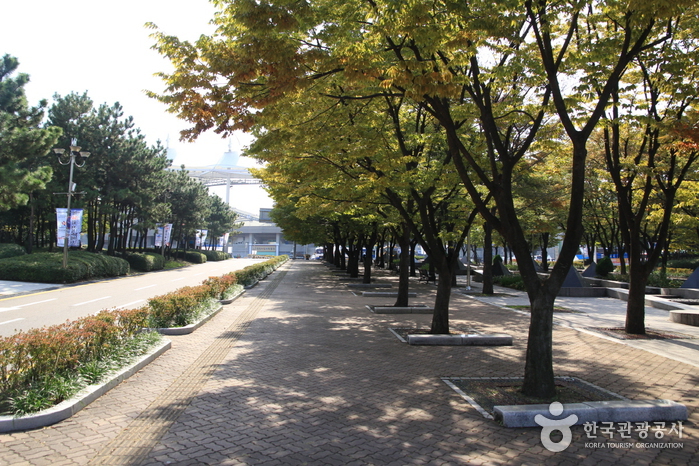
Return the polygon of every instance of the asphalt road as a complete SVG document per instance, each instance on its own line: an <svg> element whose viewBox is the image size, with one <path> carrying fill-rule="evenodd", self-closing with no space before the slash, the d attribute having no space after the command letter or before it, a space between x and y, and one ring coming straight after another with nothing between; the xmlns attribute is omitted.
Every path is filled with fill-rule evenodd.
<svg viewBox="0 0 699 466"><path fill-rule="evenodd" d="M33 328L54 325L95 313L105 309L122 308L136 308L146 304L149 298L167 293L183 287L198 285L209 276L219 276L261 261L256 259L232 259L224 261L210 262L173 270L147 273L139 275L65 286L56 289L41 291L0 299L0 336L7 336ZM54 285L46 284L47 289Z"/></svg>

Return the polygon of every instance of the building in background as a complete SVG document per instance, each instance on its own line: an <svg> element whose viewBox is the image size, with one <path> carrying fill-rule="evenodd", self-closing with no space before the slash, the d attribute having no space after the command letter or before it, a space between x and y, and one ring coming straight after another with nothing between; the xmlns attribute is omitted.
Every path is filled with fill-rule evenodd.
<svg viewBox="0 0 699 466"><path fill-rule="evenodd" d="M284 238L282 229L271 221L270 214L271 208L259 208L259 218L254 220L245 220L243 226L239 228L237 233L230 237L227 251L237 258L252 256L276 256L285 254L292 258L307 258L314 254L315 244L299 245Z"/></svg>

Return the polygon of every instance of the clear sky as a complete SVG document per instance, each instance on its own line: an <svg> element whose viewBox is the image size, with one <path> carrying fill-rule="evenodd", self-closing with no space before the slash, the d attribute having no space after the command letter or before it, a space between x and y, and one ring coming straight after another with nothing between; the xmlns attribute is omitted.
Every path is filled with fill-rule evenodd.
<svg viewBox="0 0 699 466"><path fill-rule="evenodd" d="M250 141L249 135L239 134L225 140L213 133L203 135L196 143L179 142L179 132L188 125L167 112L164 105L145 96L144 90L160 92L165 86L153 73L171 70L169 63L150 47L155 43L149 36L152 32L143 25L148 22L155 23L162 32L195 41L199 35L213 33L214 29L209 23L214 14L214 7L206 0L126 0L105 2L93 0L9 0L0 6L4 23L0 30L0 54L10 54L19 60L19 71L31 75L26 91L30 105L36 105L42 98L51 102L54 94L86 93L96 104L120 102L126 116L133 116L135 124L153 145L158 139L175 151L175 165L193 166L215 164L231 144L233 151L240 152ZM259 188L240 187L231 192L231 206L255 213L259 207L271 207L272 203ZM242 158L239 165L254 166L254 161ZM215 191L225 200L225 193Z"/></svg>

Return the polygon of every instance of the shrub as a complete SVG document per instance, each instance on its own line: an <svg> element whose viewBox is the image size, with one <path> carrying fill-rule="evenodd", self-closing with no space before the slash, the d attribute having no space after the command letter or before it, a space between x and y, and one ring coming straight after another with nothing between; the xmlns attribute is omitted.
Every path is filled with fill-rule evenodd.
<svg viewBox="0 0 699 466"><path fill-rule="evenodd" d="M8 258L12 257L21 256L26 254L26 250L20 245L12 243L0 243L0 259Z"/></svg>
<svg viewBox="0 0 699 466"><path fill-rule="evenodd" d="M596 267L596 274L602 277L607 277L615 268L612 259L606 256L598 260Z"/></svg>
<svg viewBox="0 0 699 466"><path fill-rule="evenodd" d="M127 253L123 258L129 262L131 269L147 272L155 270L162 270L165 266L165 257L156 253L146 252L148 253Z"/></svg>
<svg viewBox="0 0 699 466"><path fill-rule="evenodd" d="M51 377L74 373L81 366L104 357L140 333L146 312L142 310L122 310L102 311L97 315L85 317L72 322L31 330L0 339L0 391L2 395L0 402L0 411L6 411L13 398L28 388L39 383L43 384ZM25 403L31 404L29 400L25 399Z"/></svg>
<svg viewBox="0 0 699 466"><path fill-rule="evenodd" d="M231 255L227 253L222 251L206 250L199 251L206 256L207 261L221 261L230 259Z"/></svg>
<svg viewBox="0 0 699 466"><path fill-rule="evenodd" d="M0 279L47 283L71 283L97 277L108 277L125 275L130 271L129 263L123 259L115 257L81 251L70 251L68 257L67 269L62 267L63 254L59 252L49 253L38 253L10 258L0 260Z"/></svg>
<svg viewBox="0 0 699 466"><path fill-rule="evenodd" d="M205 263L207 260L207 256L197 251L187 251L184 256L184 260L188 262L198 264Z"/></svg>
<svg viewBox="0 0 699 466"><path fill-rule="evenodd" d="M148 304L150 312L149 315L149 326L156 328L181 327L194 323L203 313L218 304L212 287L204 285L184 287L170 293L149 299Z"/></svg>
<svg viewBox="0 0 699 466"><path fill-rule="evenodd" d="M237 284L237 278L235 273L231 273L218 277L210 277L203 282L203 285L211 287L212 292L211 296L218 300L223 299L224 295L227 293L228 289L232 287Z"/></svg>
<svg viewBox="0 0 699 466"><path fill-rule="evenodd" d="M515 289L524 291L525 287L521 275L511 275L509 276L497 276L493 277L493 281L501 286Z"/></svg>
<svg viewBox="0 0 699 466"><path fill-rule="evenodd" d="M699 265L699 258L684 258L682 259L674 259L668 260L667 264L668 268L687 269L695 270Z"/></svg>

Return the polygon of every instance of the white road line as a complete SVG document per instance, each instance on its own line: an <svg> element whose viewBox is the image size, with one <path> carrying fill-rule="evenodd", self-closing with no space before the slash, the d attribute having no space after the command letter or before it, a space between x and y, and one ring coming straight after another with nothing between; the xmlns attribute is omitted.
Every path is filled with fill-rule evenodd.
<svg viewBox="0 0 699 466"><path fill-rule="evenodd" d="M26 320L23 318L16 318L18 319L8 320L10 321L1 322L0 325L8 324L14 322L20 321L22 320Z"/></svg>
<svg viewBox="0 0 699 466"><path fill-rule="evenodd" d="M35 304L39 304L52 301L54 301L58 298L53 298L47 300L36 302L21 305L10 307L4 308L0 308L0 312L4 312L14 310L18 310L24 307L30 306Z"/></svg>
<svg viewBox="0 0 699 466"><path fill-rule="evenodd" d="M201 275L204 273L202 272L194 274L191 276L196 276Z"/></svg>
<svg viewBox="0 0 699 466"><path fill-rule="evenodd" d="M35 302L17 306L19 308L20 308L37 304L40 304L52 301L54 301L58 298L51 298L53 299L42 300L44 301Z"/></svg>
<svg viewBox="0 0 699 466"><path fill-rule="evenodd" d="M145 301L144 299L140 299L123 305L117 306L116 309L124 308L129 307L135 304Z"/></svg>
<svg viewBox="0 0 699 466"><path fill-rule="evenodd" d="M158 286L155 284L147 286L146 286L134 289L134 291L137 291L153 287Z"/></svg>
<svg viewBox="0 0 699 466"><path fill-rule="evenodd" d="M103 297L88 301L74 304L71 306L78 306L91 303L102 300L107 299L112 297L110 296L106 296L104 297Z"/></svg>
<svg viewBox="0 0 699 466"><path fill-rule="evenodd" d="M183 277L179 278L176 279L172 280L171 281L173 282L183 280L187 278L188 277Z"/></svg>

